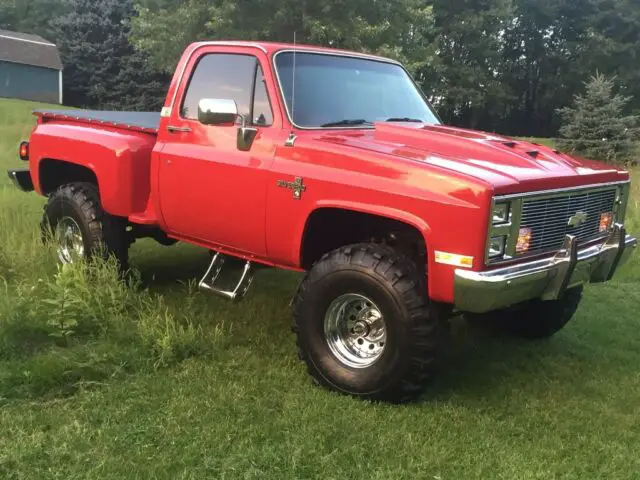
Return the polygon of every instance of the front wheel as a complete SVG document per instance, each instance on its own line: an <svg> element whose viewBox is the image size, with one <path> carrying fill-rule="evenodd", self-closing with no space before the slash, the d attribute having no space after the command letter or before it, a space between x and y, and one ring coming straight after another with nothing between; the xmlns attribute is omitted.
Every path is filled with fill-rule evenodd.
<svg viewBox="0 0 640 480"><path fill-rule="evenodd" d="M465 314L466 318L474 323L489 325L495 329L507 332L527 339L538 339L550 337L563 328L570 320L576 312L582 297L583 287L579 286L570 289L565 292L564 296L556 300L545 301L537 299L516 306L511 308L483 314Z"/></svg>
<svg viewBox="0 0 640 480"><path fill-rule="evenodd" d="M294 322L293 329L296 334L299 356L306 364L310 375L321 385L339 392L371 399L397 402L409 399L419 394L433 372L439 349L446 334L447 308L429 301L417 268L404 256L385 246L372 244L361 244L338 249L326 255L311 269L301 286L294 302Z"/></svg>

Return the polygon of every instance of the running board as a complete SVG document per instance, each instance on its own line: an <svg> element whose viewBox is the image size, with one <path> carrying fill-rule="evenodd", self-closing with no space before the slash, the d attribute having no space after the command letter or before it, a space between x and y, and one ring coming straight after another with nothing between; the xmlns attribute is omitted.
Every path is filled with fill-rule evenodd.
<svg viewBox="0 0 640 480"><path fill-rule="evenodd" d="M235 301L242 299L248 291L253 281L252 263L247 261L242 269L239 280L233 289L226 290L215 285L219 282L221 273L225 264L225 255L218 253L214 253L211 263L207 271L199 283L199 289L212 293L228 300Z"/></svg>

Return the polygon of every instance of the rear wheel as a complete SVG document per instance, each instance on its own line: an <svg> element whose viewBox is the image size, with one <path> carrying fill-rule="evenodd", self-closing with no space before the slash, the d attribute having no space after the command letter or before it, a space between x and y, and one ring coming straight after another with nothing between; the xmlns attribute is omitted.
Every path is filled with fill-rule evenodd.
<svg viewBox="0 0 640 480"><path fill-rule="evenodd" d="M483 314L465 314L465 317L473 323L488 325L492 328L510 333L524 338L537 339L550 337L563 328L570 320L576 312L582 297L583 287L579 286L566 291L563 297L557 300L545 301L539 299L530 301L511 308Z"/></svg>
<svg viewBox="0 0 640 480"><path fill-rule="evenodd" d="M415 265L405 257L392 249L381 245L361 244L338 249L324 256L310 271L301 286L294 302L294 320L293 329L296 334L299 356L306 364L310 375L321 385L339 392L371 399L397 402L410 399L419 394L433 373L440 347L447 332L448 308L429 301Z"/></svg>
<svg viewBox="0 0 640 480"><path fill-rule="evenodd" d="M42 225L43 235L55 243L59 262L63 264L68 264L76 262L82 259L89 259L97 255L106 258L114 255L123 268L127 268L129 243L126 233L127 219L110 215L103 211L100 204L98 191L95 185L88 183L73 183L62 186L50 195L44 210Z"/></svg>

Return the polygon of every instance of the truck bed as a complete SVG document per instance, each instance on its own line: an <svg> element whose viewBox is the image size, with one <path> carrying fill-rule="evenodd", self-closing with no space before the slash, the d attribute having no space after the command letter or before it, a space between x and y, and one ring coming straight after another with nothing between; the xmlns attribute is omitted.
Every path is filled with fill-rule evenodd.
<svg viewBox="0 0 640 480"><path fill-rule="evenodd" d="M45 119L57 119L79 121L85 123L107 125L157 134L161 116L159 112L138 112L116 111L73 110L34 110L33 114L39 116Z"/></svg>

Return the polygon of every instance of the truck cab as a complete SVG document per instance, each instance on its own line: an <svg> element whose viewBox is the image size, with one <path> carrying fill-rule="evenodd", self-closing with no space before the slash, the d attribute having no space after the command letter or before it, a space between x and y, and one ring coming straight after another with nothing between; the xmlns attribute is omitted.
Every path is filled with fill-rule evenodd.
<svg viewBox="0 0 640 480"><path fill-rule="evenodd" d="M496 321L513 333L530 338L550 336L565 325L578 307L584 283L608 281L638 243L623 227L629 191L629 173L613 166L573 157L547 147L492 134L445 126L404 67L394 60L354 52L262 42L199 42L188 47L177 67L162 112L36 111L38 124L19 152L30 168L9 173L19 187L49 197L42 226L56 244L61 263L114 255L126 269L130 242L147 235L166 245L184 241L210 250L214 255L199 284L202 289L235 301L246 295L258 265L305 272L292 304L298 351L315 380L331 389L361 397L395 401L416 396L431 377L449 318L458 311L481 321ZM221 271L239 265L237 284L220 286Z"/></svg>

